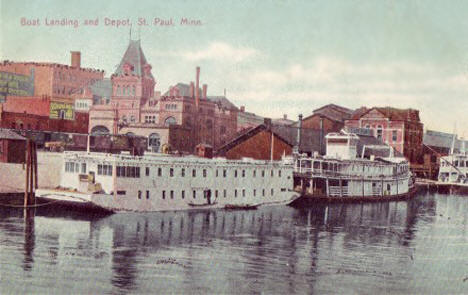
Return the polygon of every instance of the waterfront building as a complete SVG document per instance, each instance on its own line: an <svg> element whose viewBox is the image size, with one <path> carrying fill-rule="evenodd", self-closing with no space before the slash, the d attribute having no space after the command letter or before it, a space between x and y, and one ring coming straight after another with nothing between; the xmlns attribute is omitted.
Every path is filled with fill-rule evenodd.
<svg viewBox="0 0 468 295"><path fill-rule="evenodd" d="M0 163L24 163L25 158L26 144L26 138L25 138L10 130L0 128Z"/></svg>
<svg viewBox="0 0 468 295"><path fill-rule="evenodd" d="M182 152L193 153L196 145L202 143L214 146L220 146L235 135L237 126L237 108L223 96L208 96L206 83L200 88L200 68L196 67L196 80L190 84L178 83L162 95L154 90L156 81L151 71L152 67L147 61L142 49L140 40L130 40L128 47L117 69L110 78L110 87L101 82L99 89L103 90L97 95L93 94L93 105L90 110L90 116L89 133L103 133L136 135L148 137L148 149L152 151L161 151L163 146ZM105 89L111 90L110 94L106 93ZM106 97L111 97L108 101Z"/></svg>
<svg viewBox="0 0 468 295"><path fill-rule="evenodd" d="M345 127L351 130L362 128L369 129L374 136L404 155L411 163L416 163L421 160L422 151L423 129L423 125L419 117L419 111L412 109L400 109L389 107L374 107L369 109L364 107L355 111L350 119L345 120Z"/></svg>
<svg viewBox="0 0 468 295"><path fill-rule="evenodd" d="M229 142L222 146L217 151L217 155L231 159L241 159L246 157L261 160L280 160L285 155L291 155L292 153L293 144L272 129L272 124L270 119L265 119L265 123L257 126L257 127L247 130Z"/></svg>

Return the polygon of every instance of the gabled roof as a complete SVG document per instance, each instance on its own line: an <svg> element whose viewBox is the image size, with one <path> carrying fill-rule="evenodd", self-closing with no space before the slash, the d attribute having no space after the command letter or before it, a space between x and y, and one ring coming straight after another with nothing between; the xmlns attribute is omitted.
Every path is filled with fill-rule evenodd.
<svg viewBox="0 0 468 295"><path fill-rule="evenodd" d="M390 107L375 107L368 109L364 107L357 110L352 115L351 119L355 120L359 119L368 113L375 110L382 114L386 118L393 121L415 121L420 122L419 111L412 109L401 109Z"/></svg>
<svg viewBox="0 0 468 295"><path fill-rule="evenodd" d="M423 144L427 146L433 147L444 148L449 150L452 146L452 142L454 141L454 147L455 151L461 151L463 148L463 141L465 141L465 148L468 148L468 141L462 139L458 139L456 135L449 133L442 132L430 130L428 130L424 133L423 140ZM455 135L455 140L454 138Z"/></svg>
<svg viewBox="0 0 468 295"><path fill-rule="evenodd" d="M303 120L306 120L315 116L319 116L324 117L336 122L343 123L344 123L345 120L350 119L354 111L350 109L334 104L328 104L326 105L314 110L312 114L304 118ZM291 124L297 126L297 122Z"/></svg>
<svg viewBox="0 0 468 295"><path fill-rule="evenodd" d="M131 64L134 68L133 73L138 76L145 76L143 69L144 65L148 64L145 56L142 50L140 40L130 40L129 44L125 53L119 65L114 74L119 75L124 74L123 66L127 63ZM150 72L149 78L155 79Z"/></svg>
<svg viewBox="0 0 468 295"><path fill-rule="evenodd" d="M324 146L325 144L324 133L319 130L312 129L302 128L301 133L301 143L298 150L302 153L309 153L311 154L316 151L320 153L321 152L320 143L321 141ZM272 129L283 138L292 146L297 145L297 136L298 128L296 127L287 126L273 125Z"/></svg>
<svg viewBox="0 0 468 295"><path fill-rule="evenodd" d="M207 96L207 99L213 102L220 104L222 108L233 110L238 110L238 108L230 101L224 96Z"/></svg>
<svg viewBox="0 0 468 295"><path fill-rule="evenodd" d="M26 138L8 129L0 128L0 139L20 140L26 140Z"/></svg>
<svg viewBox="0 0 468 295"><path fill-rule="evenodd" d="M353 112L353 110L334 104L328 104L326 105L314 110L313 113L315 113L320 112L324 110L328 110L332 109L338 112L345 113L349 114L350 116Z"/></svg>
<svg viewBox="0 0 468 295"><path fill-rule="evenodd" d="M216 152L217 154L226 152L241 142L245 141L250 138L254 136L262 131L267 130L265 131L270 131L277 137L281 140L288 144L292 147L294 145L289 142L289 141L285 139L275 131L270 129L266 124L261 124L253 128L248 129L242 132L236 137L230 141L219 148L218 148Z"/></svg>

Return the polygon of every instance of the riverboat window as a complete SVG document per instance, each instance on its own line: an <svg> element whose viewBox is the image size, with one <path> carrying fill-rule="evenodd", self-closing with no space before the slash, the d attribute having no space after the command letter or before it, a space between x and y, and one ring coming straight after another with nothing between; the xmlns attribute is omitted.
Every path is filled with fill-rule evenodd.
<svg viewBox="0 0 468 295"><path fill-rule="evenodd" d="M218 169L216 169L216 177L218 177Z"/></svg>
<svg viewBox="0 0 468 295"><path fill-rule="evenodd" d="M272 169L270 173L271 177L273 177L274 173L274 171Z"/></svg>
<svg viewBox="0 0 468 295"><path fill-rule="evenodd" d="M185 177L185 168L182 168L181 171L181 176L184 177Z"/></svg>
<svg viewBox="0 0 468 295"><path fill-rule="evenodd" d="M245 189L242 189L242 196L245 197Z"/></svg>
<svg viewBox="0 0 468 295"><path fill-rule="evenodd" d="M138 199L141 199L142 194L141 190L138 190Z"/></svg>
<svg viewBox="0 0 468 295"><path fill-rule="evenodd" d="M217 199L218 195L218 190L215 190L215 196Z"/></svg>
<svg viewBox="0 0 468 295"><path fill-rule="evenodd" d="M110 165L105 165L107 164L101 165L103 164L98 164L98 170L97 174L100 175L106 175L111 176L112 174L112 166Z"/></svg>
<svg viewBox="0 0 468 295"><path fill-rule="evenodd" d="M254 168L253 173L253 177L256 177L256 170Z"/></svg>
<svg viewBox="0 0 468 295"><path fill-rule="evenodd" d="M262 196L265 196L265 189L263 189L262 192Z"/></svg>
<svg viewBox="0 0 468 295"><path fill-rule="evenodd" d="M223 193L223 197L226 198L227 194L226 195L226 191L224 188Z"/></svg>
<svg viewBox="0 0 468 295"><path fill-rule="evenodd" d="M146 194L146 199L149 199L150 197L150 193L147 189Z"/></svg>
<svg viewBox="0 0 468 295"><path fill-rule="evenodd" d="M174 175L174 169L172 168L170 168L170 177L173 177Z"/></svg>
<svg viewBox="0 0 468 295"><path fill-rule="evenodd" d="M75 170L75 163L71 162L66 162L65 165L65 171L68 172L73 173Z"/></svg>
<svg viewBox="0 0 468 295"><path fill-rule="evenodd" d="M237 197L237 189L235 189L235 197Z"/></svg>
<svg viewBox="0 0 468 295"><path fill-rule="evenodd" d="M118 190L117 193L117 195L126 195L126 191L122 190Z"/></svg>
<svg viewBox="0 0 468 295"><path fill-rule="evenodd" d="M281 170L278 170L278 176L281 177Z"/></svg>
<svg viewBox="0 0 468 295"><path fill-rule="evenodd" d="M174 197L174 192L172 189L170 192L170 198L173 199Z"/></svg>
<svg viewBox="0 0 468 295"><path fill-rule="evenodd" d="M454 163L455 166L458 166L459 163L457 159Z"/></svg>
<svg viewBox="0 0 468 295"><path fill-rule="evenodd" d="M274 193L274 189L272 187L271 191L271 195L272 197Z"/></svg>
<svg viewBox="0 0 468 295"><path fill-rule="evenodd" d="M185 192L183 189L181 193L181 198L184 199L185 197Z"/></svg>
<svg viewBox="0 0 468 295"><path fill-rule="evenodd" d="M256 196L256 189L254 189L253 192L253 196Z"/></svg>
<svg viewBox="0 0 468 295"><path fill-rule="evenodd" d="M81 163L81 172L82 174L86 174L86 163Z"/></svg>
<svg viewBox="0 0 468 295"><path fill-rule="evenodd" d="M145 175L148 176L150 175L150 169L151 168L147 167L145 169Z"/></svg>
<svg viewBox="0 0 468 295"><path fill-rule="evenodd" d="M162 168L158 168L158 176L162 176Z"/></svg>
<svg viewBox="0 0 468 295"><path fill-rule="evenodd" d="M320 162L316 161L317 162L313 162L313 168L316 169L320 169Z"/></svg>
<svg viewBox="0 0 468 295"><path fill-rule="evenodd" d="M242 170L242 177L245 177L245 170Z"/></svg>
<svg viewBox="0 0 468 295"><path fill-rule="evenodd" d="M196 177L196 170L194 169L192 169L192 177Z"/></svg>
<svg viewBox="0 0 468 295"><path fill-rule="evenodd" d="M193 190L193 197L195 200L196 196L196 192L197 191Z"/></svg>
<svg viewBox="0 0 468 295"><path fill-rule="evenodd" d="M162 199L165 199L166 195L166 193L164 189L162 192Z"/></svg>
<svg viewBox="0 0 468 295"><path fill-rule="evenodd" d="M387 191L391 192L390 191L391 189L391 185L389 184L387 184Z"/></svg>
<svg viewBox="0 0 468 295"><path fill-rule="evenodd" d="M263 169L262 171L262 177L266 176L265 175L265 171Z"/></svg>
<svg viewBox="0 0 468 295"><path fill-rule="evenodd" d="M227 173L226 169L223 169L223 177L225 178L226 177Z"/></svg>
<svg viewBox="0 0 468 295"><path fill-rule="evenodd" d="M203 169L203 177L205 177L206 179L207 173L206 169Z"/></svg>
<svg viewBox="0 0 468 295"><path fill-rule="evenodd" d="M237 179L237 170L235 170L235 173L234 175Z"/></svg>

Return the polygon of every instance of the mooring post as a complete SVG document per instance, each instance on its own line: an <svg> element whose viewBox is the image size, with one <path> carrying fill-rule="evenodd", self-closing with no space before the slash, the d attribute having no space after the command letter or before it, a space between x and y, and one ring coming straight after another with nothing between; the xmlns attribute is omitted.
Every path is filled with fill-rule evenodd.
<svg viewBox="0 0 468 295"><path fill-rule="evenodd" d="M33 167L34 165L33 148L33 143L31 140L29 143L30 147L29 152L30 164L29 183L29 196L28 205L32 205L33 203L34 186L33 179L34 181L34 177L33 173L34 171Z"/></svg>
<svg viewBox="0 0 468 295"><path fill-rule="evenodd" d="M26 152L25 156L26 166L25 184L24 201L24 207L27 207L29 202L28 196L29 186L29 182L30 164L30 156L29 158L30 150L29 139L27 139L26 142Z"/></svg>

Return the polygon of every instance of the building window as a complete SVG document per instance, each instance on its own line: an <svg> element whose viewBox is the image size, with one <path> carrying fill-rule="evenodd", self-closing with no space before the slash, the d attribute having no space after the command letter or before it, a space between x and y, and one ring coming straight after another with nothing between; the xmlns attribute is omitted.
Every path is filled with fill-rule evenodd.
<svg viewBox="0 0 468 295"><path fill-rule="evenodd" d="M184 199L185 197L185 192L183 189L181 193L181 198Z"/></svg>
<svg viewBox="0 0 468 295"><path fill-rule="evenodd" d="M266 176L265 175L265 171L263 169L262 171L262 177Z"/></svg>
<svg viewBox="0 0 468 295"><path fill-rule="evenodd" d="M245 189L242 189L242 196L245 197Z"/></svg>
<svg viewBox="0 0 468 295"><path fill-rule="evenodd" d="M216 177L218 177L218 172L219 172L217 168L216 170Z"/></svg>
<svg viewBox="0 0 468 295"><path fill-rule="evenodd" d="M274 171L272 169L270 173L271 175L272 178L274 175Z"/></svg>
<svg viewBox="0 0 468 295"><path fill-rule="evenodd" d="M281 177L281 170L278 170L278 176Z"/></svg>
<svg viewBox="0 0 468 295"><path fill-rule="evenodd" d="M150 175L150 169L151 168L147 167L145 169L145 175L148 176Z"/></svg>
<svg viewBox="0 0 468 295"><path fill-rule="evenodd" d="M237 199L237 189L235 189L235 196Z"/></svg>
<svg viewBox="0 0 468 295"><path fill-rule="evenodd" d="M158 170L158 176L161 177L162 175L162 168L159 167Z"/></svg>
<svg viewBox="0 0 468 295"><path fill-rule="evenodd" d="M378 139L382 139L383 129L382 131L382 127L383 126L379 125L377 127L377 137Z"/></svg>
<svg viewBox="0 0 468 295"><path fill-rule="evenodd" d="M196 192L197 191L193 190L193 199L196 199Z"/></svg>
<svg viewBox="0 0 468 295"><path fill-rule="evenodd" d="M170 198L173 199L174 197L174 192L172 189L170 192Z"/></svg>
<svg viewBox="0 0 468 295"><path fill-rule="evenodd" d="M215 190L215 198L218 198L218 190Z"/></svg>
<svg viewBox="0 0 468 295"><path fill-rule="evenodd" d="M254 168L253 173L253 177L256 177L256 170Z"/></svg>
<svg viewBox="0 0 468 295"><path fill-rule="evenodd" d="M262 189L262 196L265 196L265 189Z"/></svg>
<svg viewBox="0 0 468 295"><path fill-rule="evenodd" d="M192 177L196 177L196 169L192 169Z"/></svg>
<svg viewBox="0 0 468 295"><path fill-rule="evenodd" d="M242 177L245 177L245 170L242 170Z"/></svg>
<svg viewBox="0 0 468 295"><path fill-rule="evenodd" d="M271 188L271 195L272 197L274 193L274 189L272 188Z"/></svg>
<svg viewBox="0 0 468 295"><path fill-rule="evenodd" d="M160 148L160 135L157 133L153 133L148 136L148 149L153 152L158 152Z"/></svg>
<svg viewBox="0 0 468 295"><path fill-rule="evenodd" d="M226 169L223 169L223 177L225 178L226 177L227 173Z"/></svg>
<svg viewBox="0 0 468 295"><path fill-rule="evenodd" d="M207 173L206 169L203 169L203 177L205 177L206 179Z"/></svg>
<svg viewBox="0 0 468 295"><path fill-rule="evenodd" d="M138 199L141 199L142 193L142 191L140 190L138 190Z"/></svg>
<svg viewBox="0 0 468 295"><path fill-rule="evenodd" d="M397 141L397 132L398 131L394 130L392 132L392 141L395 142Z"/></svg>
<svg viewBox="0 0 468 295"><path fill-rule="evenodd" d="M86 174L86 163L82 163L81 166L81 172L82 174Z"/></svg>
<svg viewBox="0 0 468 295"><path fill-rule="evenodd" d="M172 168L170 168L170 177L173 177L174 175L174 169Z"/></svg>
<svg viewBox="0 0 468 295"><path fill-rule="evenodd" d="M120 190L118 190L117 193L117 195L126 195L126 191Z"/></svg>
<svg viewBox="0 0 468 295"><path fill-rule="evenodd" d="M150 197L150 193L147 189L146 194L146 199L149 199Z"/></svg>
<svg viewBox="0 0 468 295"><path fill-rule="evenodd" d="M164 189L162 192L162 199L165 199L166 197L166 193Z"/></svg>
<svg viewBox="0 0 468 295"><path fill-rule="evenodd" d="M175 125L177 122L175 118L171 116L171 117L166 118L164 124L166 127L171 125Z"/></svg>
<svg viewBox="0 0 468 295"><path fill-rule="evenodd" d="M234 175L237 179L237 171L236 169L234 174L236 175Z"/></svg>
<svg viewBox="0 0 468 295"><path fill-rule="evenodd" d="M185 177L185 168L182 168L181 171L181 176L184 177Z"/></svg>
<svg viewBox="0 0 468 295"><path fill-rule="evenodd" d="M224 188L223 193L223 197L226 198L227 196L226 190Z"/></svg>

